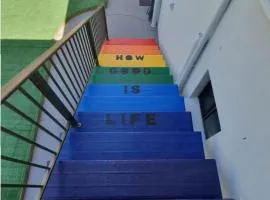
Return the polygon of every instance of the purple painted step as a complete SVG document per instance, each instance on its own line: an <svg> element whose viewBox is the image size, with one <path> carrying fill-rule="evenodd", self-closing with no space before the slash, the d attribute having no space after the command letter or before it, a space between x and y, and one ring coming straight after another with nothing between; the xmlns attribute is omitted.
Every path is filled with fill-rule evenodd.
<svg viewBox="0 0 270 200"><path fill-rule="evenodd" d="M221 198L221 191L218 178L215 161L213 160L151 160L143 161L139 160L133 161L115 161L110 160L106 161L64 161L58 162L52 174L43 197L44 200L53 199L82 199L86 200L99 199L186 199L216 199Z"/></svg>
<svg viewBox="0 0 270 200"><path fill-rule="evenodd" d="M71 132L67 138L60 154L59 160L137 160L160 159L204 159L204 153L201 135L201 133L197 132L122 132Z"/></svg>
<svg viewBox="0 0 270 200"><path fill-rule="evenodd" d="M146 112L132 113L128 112L118 113L93 113L79 112L77 115L78 121L82 122L82 127L77 129L73 129L73 131L82 132L87 132L91 131L100 132L111 132L128 131L132 132L136 131L140 132L149 131L162 131L193 131L192 120L190 112L172 112L174 113L158 112L150 113Z"/></svg>

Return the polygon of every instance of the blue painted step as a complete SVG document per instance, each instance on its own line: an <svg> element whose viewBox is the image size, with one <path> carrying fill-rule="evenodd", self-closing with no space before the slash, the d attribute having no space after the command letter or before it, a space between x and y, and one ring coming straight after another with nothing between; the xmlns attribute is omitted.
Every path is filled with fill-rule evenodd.
<svg viewBox="0 0 270 200"><path fill-rule="evenodd" d="M87 84L85 95L88 96L138 96L174 96L178 97L179 95L178 89L177 85L154 85L140 84L136 85L132 84L111 84L105 85L107 84L98 85L100 84Z"/></svg>
<svg viewBox="0 0 270 200"><path fill-rule="evenodd" d="M82 132L97 131L101 132L107 131L111 132L118 131L150 131L193 131L191 113L187 112L183 112L161 113L157 112L149 113L145 112L135 113L111 113L107 112L103 113L89 113L81 112L77 114L77 118L80 123L82 123L82 127L72 130Z"/></svg>
<svg viewBox="0 0 270 200"><path fill-rule="evenodd" d="M83 133L71 132L63 147L60 157L60 160L141 160L145 159L149 160L156 159L204 159L204 153L201 134L197 132L162 132L158 133L152 132L117 132L111 133L93 132Z"/></svg>
<svg viewBox="0 0 270 200"><path fill-rule="evenodd" d="M109 160L107 161L62 161L57 163L48 183L43 199L82 199L86 200L97 199L175 199L216 199L221 198L221 191L218 178L215 161L213 160L159 160L115 161Z"/></svg>
<svg viewBox="0 0 270 200"><path fill-rule="evenodd" d="M148 112L184 112L185 110L184 100L183 97L137 97L135 98L131 96L119 97L94 97L84 96L78 108L78 112L143 112L141 111Z"/></svg>

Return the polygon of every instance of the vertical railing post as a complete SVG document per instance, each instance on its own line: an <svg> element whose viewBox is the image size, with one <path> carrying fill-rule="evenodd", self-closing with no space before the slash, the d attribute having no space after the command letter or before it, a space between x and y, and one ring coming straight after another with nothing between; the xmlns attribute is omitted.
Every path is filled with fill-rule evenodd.
<svg viewBox="0 0 270 200"><path fill-rule="evenodd" d="M90 45L93 52L93 55L96 61L96 65L99 66L98 56L97 51L95 46L95 42L94 40L92 28L90 24L90 21L89 21L84 25L86 25L87 35L88 33L89 41Z"/></svg>
<svg viewBox="0 0 270 200"><path fill-rule="evenodd" d="M102 9L102 12L104 17L104 21L106 34L106 40L109 40L108 30L107 23L106 14L105 5Z"/></svg>
<svg viewBox="0 0 270 200"><path fill-rule="evenodd" d="M70 121L71 126L76 127L80 127L81 125L73 116L63 103L55 93L52 88L48 85L47 81L42 77L38 71L37 71L31 75L30 80L50 102L61 114L69 123Z"/></svg>

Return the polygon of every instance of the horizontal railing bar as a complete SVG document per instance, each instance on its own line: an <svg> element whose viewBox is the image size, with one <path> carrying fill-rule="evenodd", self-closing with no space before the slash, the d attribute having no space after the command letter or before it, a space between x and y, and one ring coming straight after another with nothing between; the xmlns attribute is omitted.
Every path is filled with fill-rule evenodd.
<svg viewBox="0 0 270 200"><path fill-rule="evenodd" d="M62 142L61 138L60 138L55 135L50 131L49 130L38 123L30 117L17 108L8 102L6 100L3 104L8 108L24 118L31 123L34 124L44 131L49 135L54 138L60 142Z"/></svg>
<svg viewBox="0 0 270 200"><path fill-rule="evenodd" d="M15 76L6 84L2 87L1 96L1 104L22 84L37 70L38 70L40 66L46 62L48 58L49 58L59 49L85 24L92 18L95 14L82 21L60 40L55 43L52 47L47 50L36 59L30 64L27 66L20 72ZM100 6L96 9L95 13L102 9L102 6Z"/></svg>
<svg viewBox="0 0 270 200"><path fill-rule="evenodd" d="M31 101L38 107L46 114L59 126L65 131L67 131L66 127L61 124L51 113L41 105L25 90L21 87L20 86L18 90Z"/></svg>
<svg viewBox="0 0 270 200"><path fill-rule="evenodd" d="M50 167L45 166L43 165L37 164L30 162L17 159L2 155L1 156L1 160L4 160L16 163L23 164L30 166L31 166L44 169L49 170L50 170Z"/></svg>
<svg viewBox="0 0 270 200"><path fill-rule="evenodd" d="M54 151L48 148L33 141L14 132L15 131L12 131L4 127L1 127L1 131L5 132L5 133L17 138L21 140L26 142L27 143L34 145L46 151L55 155L57 155L57 152Z"/></svg>
<svg viewBox="0 0 270 200"><path fill-rule="evenodd" d="M4 188L42 188L45 186L40 185L28 184L1 184L1 187Z"/></svg>

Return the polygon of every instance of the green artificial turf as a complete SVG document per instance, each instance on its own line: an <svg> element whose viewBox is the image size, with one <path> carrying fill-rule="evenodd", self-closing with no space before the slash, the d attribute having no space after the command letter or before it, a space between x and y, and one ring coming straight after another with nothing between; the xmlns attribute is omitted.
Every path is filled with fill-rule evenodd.
<svg viewBox="0 0 270 200"><path fill-rule="evenodd" d="M2 34L1 39L12 39L19 40L17 39L30 40L52 40L57 30L66 20L68 18L74 15L83 10L89 9L94 7L100 4L105 2L105 0L38 0L2 0L2 10L1 14L2 20Z"/></svg>
<svg viewBox="0 0 270 200"><path fill-rule="evenodd" d="M105 0L2 0L1 20L2 24L1 37L1 87L5 84L26 66L50 47L53 43L53 39L56 32L65 21L72 16L77 14L81 11L96 7L99 3L104 3ZM2 127L3 126L23 136L33 140L35 137L35 126L12 112L4 106L1 106ZM1 135L1 146L2 150L1 155L4 155L27 161L30 157L31 145L3 133ZM26 166L5 161L1 162L1 177L2 183L12 183L23 184L25 179ZM7 100L30 116L34 120L38 120L39 110L33 104L17 92ZM18 188L2 188L1 195L1 199L10 200L16 200L21 198L23 190ZM33 85L27 82L24 87L36 100L40 102L42 97Z"/></svg>
<svg viewBox="0 0 270 200"><path fill-rule="evenodd" d="M67 12L67 18L71 18L70 17L90 8L95 8L97 5L104 4L108 1L106 0L74 0L70 0Z"/></svg>

